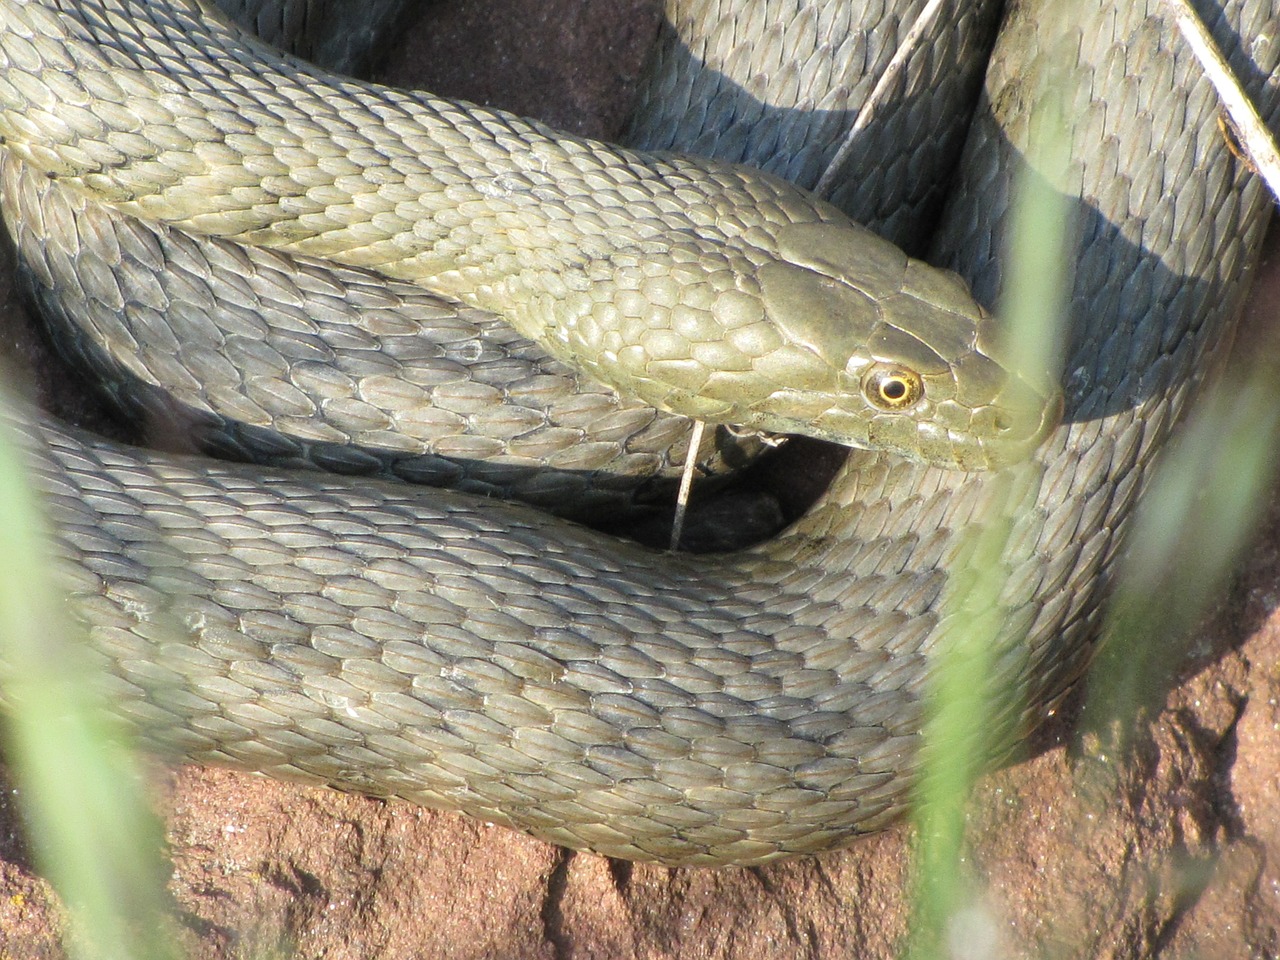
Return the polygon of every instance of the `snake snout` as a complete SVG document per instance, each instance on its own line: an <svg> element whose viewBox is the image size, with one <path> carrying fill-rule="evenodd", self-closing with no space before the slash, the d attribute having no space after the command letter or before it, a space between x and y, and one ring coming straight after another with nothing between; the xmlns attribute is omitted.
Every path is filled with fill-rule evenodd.
<svg viewBox="0 0 1280 960"><path fill-rule="evenodd" d="M802 390L792 381L770 397L771 430L806 433L853 446L879 450L948 469L994 469L1029 455L1057 420L1060 403L997 360L985 346L994 322L957 275L912 259L882 239L859 228L825 223L792 226L780 235L780 259L764 265L757 274L766 315L790 349L835 372L833 377L809 376ZM781 399L798 412L803 424L787 425Z"/></svg>
<svg viewBox="0 0 1280 960"><path fill-rule="evenodd" d="M1008 465L1025 459L1040 446L1051 432L1062 421L1063 399L1059 391L1046 392L1016 374L1009 375L995 402L974 410L971 419L971 434L978 439L975 469L990 469Z"/></svg>

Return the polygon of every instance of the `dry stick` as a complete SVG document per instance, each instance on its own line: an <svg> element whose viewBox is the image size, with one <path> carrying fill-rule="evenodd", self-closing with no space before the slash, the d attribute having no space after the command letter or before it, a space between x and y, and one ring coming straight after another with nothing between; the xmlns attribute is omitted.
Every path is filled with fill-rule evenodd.
<svg viewBox="0 0 1280 960"><path fill-rule="evenodd" d="M929 0L910 29L858 113L843 142L812 189L813 193L824 199L829 197L833 188L836 174L853 147L858 135L870 122L892 83L902 72L911 53L918 48L929 25L935 20L944 0Z"/></svg>
<svg viewBox="0 0 1280 960"><path fill-rule="evenodd" d="M702 440L705 422L695 419L690 436L689 445L681 478L669 547L669 552L677 552L682 535L693 476Z"/></svg>
<svg viewBox="0 0 1280 960"><path fill-rule="evenodd" d="M1280 199L1280 156L1274 139L1222 54L1203 22L1188 0L1166 0L1166 4L1191 49L1201 64L1207 77L1213 85L1231 121L1235 125L1242 146L1274 197Z"/></svg>

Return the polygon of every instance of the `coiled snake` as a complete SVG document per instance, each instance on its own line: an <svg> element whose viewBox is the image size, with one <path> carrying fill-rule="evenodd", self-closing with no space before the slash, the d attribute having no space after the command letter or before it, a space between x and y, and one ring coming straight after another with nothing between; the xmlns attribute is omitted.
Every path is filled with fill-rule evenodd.
<svg viewBox="0 0 1280 960"><path fill-rule="evenodd" d="M934 251L990 304L1000 286L1000 230L1011 178L1029 136L1026 106L1054 70L1052 84L1071 93L1073 162L1065 180L1079 197L1064 422L996 481L955 467L998 466L1042 439L1054 411L986 361L984 319L949 282L932 278L873 240L864 240L897 279L885 290L857 288L844 239L857 229L780 182L707 161L651 158L546 133L501 114L481 114L478 140L454 105L349 85L317 99L306 84L332 82L284 61L305 84L277 72L270 55L179 0L0 1L0 134L5 137L7 204L14 206L15 163L53 183L22 210L53 237L115 241L57 220L99 204L153 252L148 236L212 235L412 281L469 309L501 311L522 332L551 331L547 349L677 412L784 427L780 392L800 401L802 416L819 434L881 444L888 452L856 451L824 497L770 544L720 556L666 556L537 513L456 494L196 460L119 447L43 420L30 425L33 471L51 507L68 589L114 679L111 694L123 714L164 748L201 760L398 796L520 827L546 840L666 863L747 863L823 850L899 814L910 785L935 651L956 625L941 603L968 526L1008 517L997 663L1009 699L991 722L1024 731L1055 703L1087 664L1097 608L1121 529L1153 456L1228 334L1267 212L1258 187L1216 135L1216 100L1157 9L1049 3L1009 11ZM755 278L717 319L750 334L767 374L773 351L789 351L784 377L757 396L684 362L716 338L689 337L657 367L630 364L605 322L631 317L633 332L667 329L677 304L698 305L708 276ZM846 420L841 390L858 394L869 380L854 360L877 335L908 355L858 363L935 367L933 321L884 326L885 297L940 306L964 330L917 418ZM1211 22L1264 111L1274 112L1278 26L1268 0L1230 4ZM617 193L613 206L644 207L640 234L603 230L613 215L592 209L586 187ZM870 318L853 332L823 328L792 306L836 303L835 312ZM727 195L760 217L708 211ZM578 169L584 186L564 183L557 162ZM271 138L282 116L303 138ZM1006 453L989 441L999 429L1016 434ZM451 164L444 173L422 161L434 151Z"/></svg>

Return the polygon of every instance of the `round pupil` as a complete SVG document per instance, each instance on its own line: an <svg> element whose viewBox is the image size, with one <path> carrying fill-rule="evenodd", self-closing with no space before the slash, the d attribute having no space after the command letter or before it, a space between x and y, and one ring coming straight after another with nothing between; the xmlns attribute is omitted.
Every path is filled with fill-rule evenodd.
<svg viewBox="0 0 1280 960"><path fill-rule="evenodd" d="M881 392L883 397L888 400L895 401L903 399L907 393L907 387L904 381L899 378L887 378L881 385Z"/></svg>

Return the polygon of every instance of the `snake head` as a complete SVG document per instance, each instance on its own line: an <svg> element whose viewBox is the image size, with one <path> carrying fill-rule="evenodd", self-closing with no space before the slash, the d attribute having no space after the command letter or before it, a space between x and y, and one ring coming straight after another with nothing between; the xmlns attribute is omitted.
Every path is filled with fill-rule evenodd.
<svg viewBox="0 0 1280 960"><path fill-rule="evenodd" d="M1026 458L1061 417L1061 397L1055 392L1038 388L996 360L994 322L956 275L917 261L869 231L846 222L787 225L778 233L778 255L756 273L765 320L776 332L769 342L775 347L752 365L759 378L735 415L745 424L778 432L801 433L861 448L887 451L920 462L953 469L978 470L994 468Z"/></svg>
<svg viewBox="0 0 1280 960"><path fill-rule="evenodd" d="M526 313L505 313L517 330L598 379L664 410L708 421L780 433L802 434L952 469L985 471L1026 458L1058 421L1062 406L1057 392L1038 388L998 360L996 325L956 275L912 259L896 247L828 208L829 221L776 224L765 242L752 247L755 258L705 257L698 246L672 251L651 263L631 254L588 261L600 274L584 274L580 291L557 296L525 292Z"/></svg>

